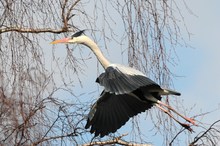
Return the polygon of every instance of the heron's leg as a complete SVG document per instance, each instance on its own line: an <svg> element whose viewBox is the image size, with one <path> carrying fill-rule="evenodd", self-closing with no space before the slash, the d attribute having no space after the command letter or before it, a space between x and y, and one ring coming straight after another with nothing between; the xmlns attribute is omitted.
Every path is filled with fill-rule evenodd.
<svg viewBox="0 0 220 146"><path fill-rule="evenodd" d="M167 108L175 113L190 123L193 123L191 124L196 125L195 120L191 118L186 117L181 114L174 109L170 106L158 100L157 103L160 105L167 107Z"/></svg>
<svg viewBox="0 0 220 146"><path fill-rule="evenodd" d="M191 129L190 125L183 123L182 123L178 120L167 110L162 107L158 104L155 104L157 107L168 115L174 120L178 123L183 127L190 131L191 132L193 132L192 127Z"/></svg>
<svg viewBox="0 0 220 146"><path fill-rule="evenodd" d="M162 105L159 107L161 107L160 110L162 107L161 106L163 106L167 107L167 108L175 113L190 123L193 123L191 124L196 125L195 122L195 120L190 118L186 117L179 113L170 106L164 103L152 96L149 96L148 94L145 96L147 100L154 102L155 104ZM166 113L165 111L164 111L165 109L163 108L164 110L163 111Z"/></svg>

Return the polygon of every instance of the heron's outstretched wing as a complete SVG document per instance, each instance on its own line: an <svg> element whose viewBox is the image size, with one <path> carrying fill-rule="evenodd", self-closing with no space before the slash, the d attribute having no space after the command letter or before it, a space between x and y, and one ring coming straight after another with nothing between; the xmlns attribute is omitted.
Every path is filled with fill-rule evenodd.
<svg viewBox="0 0 220 146"><path fill-rule="evenodd" d="M140 100L138 97L133 94L128 94L118 95L112 94L108 92L103 91L100 98L99 99L92 107L88 116L87 124L86 124L85 128L89 128L91 125L91 129L90 131L91 133L95 133L95 137L96 136L100 135L102 137L110 133L113 133L122 126L129 120L129 118L134 116L141 112L143 112L153 106L152 103L145 101Z"/></svg>
<svg viewBox="0 0 220 146"><path fill-rule="evenodd" d="M96 82L97 82L102 86L104 86L106 92L115 93L116 95L119 94L123 94L130 93L135 90L141 87L145 86L154 85L156 91L157 90L161 90L160 86L156 83L150 79L146 77L143 73L135 69L128 67L116 64L113 64L106 68L105 73L103 73L97 78Z"/></svg>

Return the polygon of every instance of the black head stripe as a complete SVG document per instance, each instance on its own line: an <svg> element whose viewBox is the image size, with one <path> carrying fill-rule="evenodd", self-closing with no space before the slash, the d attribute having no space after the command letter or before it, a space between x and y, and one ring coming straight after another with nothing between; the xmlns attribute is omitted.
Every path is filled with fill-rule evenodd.
<svg viewBox="0 0 220 146"><path fill-rule="evenodd" d="M80 30L82 31L79 31L72 35L71 38L77 37L82 35L83 34L85 30Z"/></svg>

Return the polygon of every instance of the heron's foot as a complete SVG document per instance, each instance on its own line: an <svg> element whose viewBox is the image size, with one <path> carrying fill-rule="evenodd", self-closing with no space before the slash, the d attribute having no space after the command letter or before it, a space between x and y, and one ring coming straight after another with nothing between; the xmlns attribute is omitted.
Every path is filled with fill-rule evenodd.
<svg viewBox="0 0 220 146"><path fill-rule="evenodd" d="M181 126L190 131L191 133L194 132L190 125L189 124L181 123Z"/></svg>

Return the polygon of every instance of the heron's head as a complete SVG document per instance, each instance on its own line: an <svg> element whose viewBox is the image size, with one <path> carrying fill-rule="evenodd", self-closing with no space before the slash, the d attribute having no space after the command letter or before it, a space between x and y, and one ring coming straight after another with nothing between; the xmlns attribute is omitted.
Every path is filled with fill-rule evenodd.
<svg viewBox="0 0 220 146"><path fill-rule="evenodd" d="M49 44L56 44L63 43L67 44L70 43L74 44L75 43L79 43L79 44L84 42L82 41L86 38L83 38L87 36L82 35L84 31L85 30L80 30L82 31L79 31L74 34L70 37L65 38L57 40L54 41Z"/></svg>

